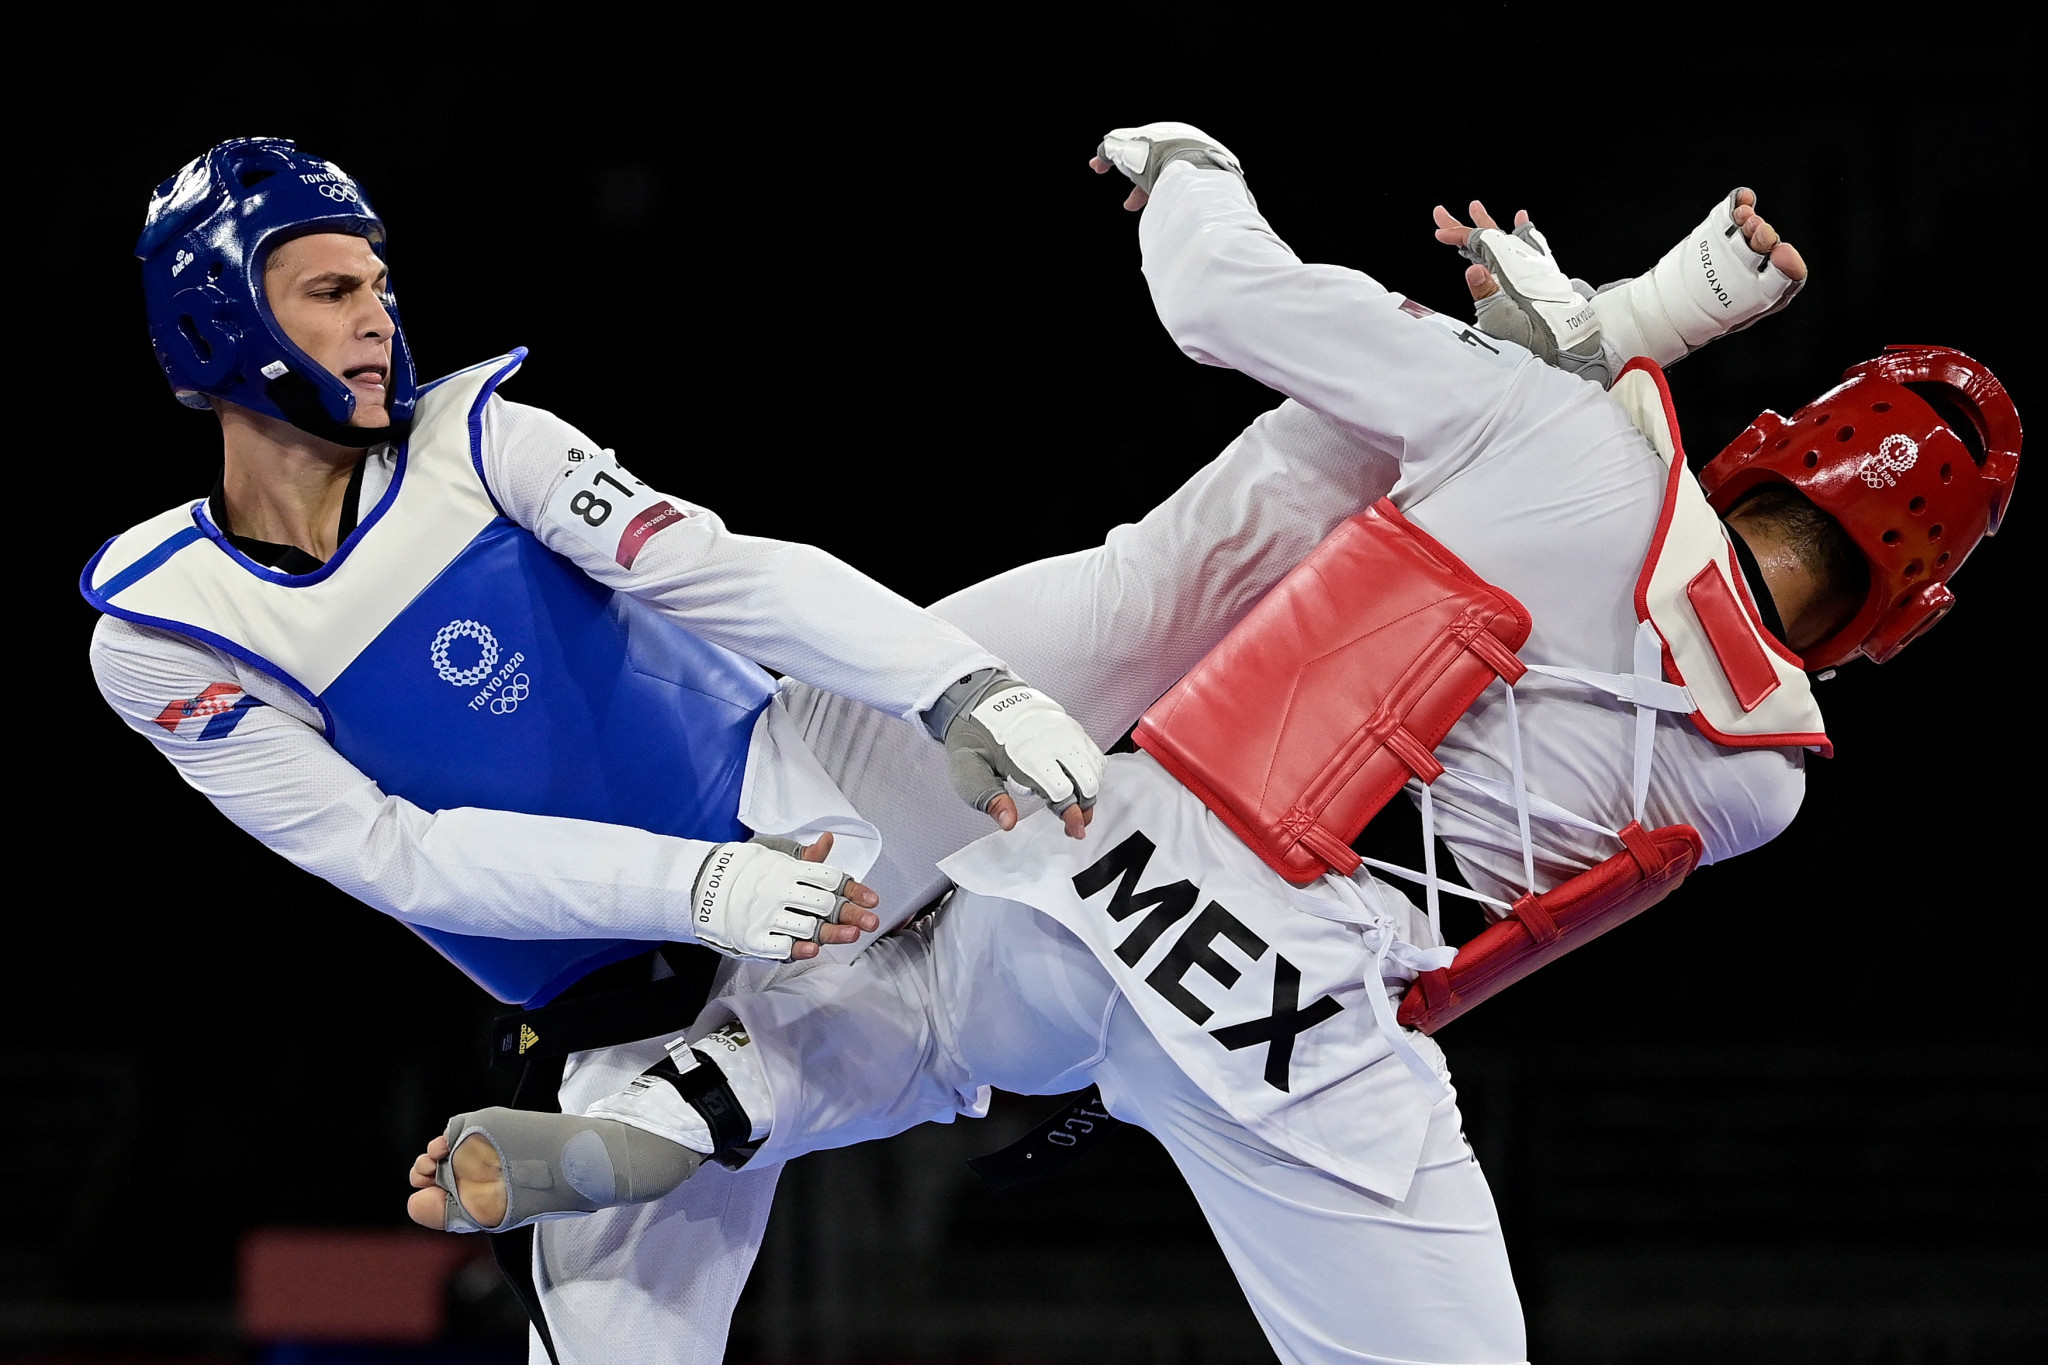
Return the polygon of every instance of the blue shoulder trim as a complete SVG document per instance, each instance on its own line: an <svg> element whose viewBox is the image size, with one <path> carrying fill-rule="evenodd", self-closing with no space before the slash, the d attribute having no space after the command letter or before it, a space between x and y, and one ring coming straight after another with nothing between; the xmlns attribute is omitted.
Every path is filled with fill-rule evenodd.
<svg viewBox="0 0 2048 1365"><path fill-rule="evenodd" d="M119 536L109 540L92 557L81 574L80 591L85 600L101 612L129 622L200 641L246 663L277 680L306 701L318 713L325 732L332 733L332 716L323 701L298 681L270 661L217 634L192 625L133 611L114 604L110 598L137 582L204 534L198 525L178 531L96 591L92 586L93 571Z"/></svg>
<svg viewBox="0 0 2048 1365"><path fill-rule="evenodd" d="M202 532L197 525L177 531L115 575L100 589L94 589L91 582L92 573L107 551L119 537L109 539L90 560L81 575L80 588L87 601L102 610L108 610L105 600L121 593L160 567L179 551L202 537Z"/></svg>
<svg viewBox="0 0 2048 1365"><path fill-rule="evenodd" d="M509 361L515 362L523 359L527 353L526 348L518 347L505 355L476 363L419 385L418 392L423 394L450 382L454 379L475 370ZM495 382L503 382L501 377Z"/></svg>
<svg viewBox="0 0 2048 1365"><path fill-rule="evenodd" d="M485 405L498 387L522 365L528 354L527 348L516 347L504 359L499 368L480 389L469 414L468 425L472 463L480 483L498 514L510 520L485 475L482 460L482 416Z"/></svg>

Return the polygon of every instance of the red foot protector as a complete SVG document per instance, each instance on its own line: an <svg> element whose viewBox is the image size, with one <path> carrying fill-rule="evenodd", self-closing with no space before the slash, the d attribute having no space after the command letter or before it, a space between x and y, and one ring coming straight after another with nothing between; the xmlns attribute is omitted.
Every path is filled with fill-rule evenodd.
<svg viewBox="0 0 2048 1365"><path fill-rule="evenodd" d="M1703 841L1691 826L1675 825L1648 832L1633 821L1620 832L1625 850L1544 894L1523 896L1505 917L1462 945L1450 967L1422 973L1407 992L1397 1016L1400 1024L1430 1034L1498 991L1658 903L1695 869L1703 853Z"/></svg>
<svg viewBox="0 0 2048 1365"><path fill-rule="evenodd" d="M1515 598L1488 584L1385 500L1340 526L1141 719L1133 737L1287 881L1303 885L1332 870L1347 876L1361 864L1348 844L1413 774L1431 782L1443 771L1432 753L1447 731L1497 675L1512 683L1526 670L1514 653L1529 636L1530 616Z"/></svg>

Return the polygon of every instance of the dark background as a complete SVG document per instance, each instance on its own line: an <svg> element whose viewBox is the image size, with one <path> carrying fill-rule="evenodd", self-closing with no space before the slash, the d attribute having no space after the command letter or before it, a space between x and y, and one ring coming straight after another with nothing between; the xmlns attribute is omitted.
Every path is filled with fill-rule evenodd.
<svg viewBox="0 0 2048 1365"><path fill-rule="evenodd" d="M1249 380L1182 359L1152 318L1120 189L1083 165L1106 127L1164 117L1197 122L1236 150L1271 221L1303 257L1354 265L1446 312L1462 308L1461 261L1429 238L1432 203L1532 209L1569 270L1597 281L1640 272L1737 182L1812 263L1813 284L1787 313L1676 368L1671 383L1696 462L1767 405L1789 412L1888 341L1954 343L1987 361L2035 417L2040 284L2031 247L2036 29L1966 5L1925 9L1911 27L1694 8L1587 15L1495 4L1384 14L1219 6L860 13L819 23L782 8L645 25L591 8L511 5L376 12L163 13L145 29L61 19L15 147L18 381L25 400L14 555L39 670L66 705L21 714L4 1116L12 1212L0 1237L0 1353L233 1352L234 1245L251 1226L394 1226L404 1163L450 1111L495 1098L477 1065L490 1003L408 933L288 866L225 823L96 700L75 573L104 537L211 484L219 455L211 419L174 406L148 353L130 248L151 186L221 136L282 134L350 169L391 224L394 279L424 378L527 344L513 396L574 420L656 485L720 509L734 528L819 543L922 601L1029 558L1083 547L1142 511L1276 399ZM1955 615L1899 661L1820 685L1839 758L1811 763L1807 808L1775 845L1698 878L1651 915L1489 1004L1444 1037L1505 1220L1539 1360L1982 1361L2045 1351L2043 996L2037 978L2038 549L2042 511L2023 487L2006 531L1962 572ZM734 1337L734 1359L1270 1360L1193 1205L1148 1137L1130 1132L1043 1196L1002 1201L969 1183L959 1163L1034 1117L1038 1102L794 1166ZM489 1337L488 1301L456 1321Z"/></svg>

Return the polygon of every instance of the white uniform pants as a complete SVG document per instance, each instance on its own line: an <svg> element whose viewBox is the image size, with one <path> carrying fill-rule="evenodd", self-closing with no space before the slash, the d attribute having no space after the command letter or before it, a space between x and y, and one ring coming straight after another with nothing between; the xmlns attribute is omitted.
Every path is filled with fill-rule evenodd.
<svg viewBox="0 0 2048 1365"><path fill-rule="evenodd" d="M1054 921L1019 903L961 892L932 927L886 939L849 967L813 972L722 1003L745 1022L777 1085L776 1146L785 1156L879 1136L952 1113L981 1084L1028 1094L1066 1093L1094 1083L1111 1113L1159 1137L1192 1188L1278 1357L1291 1365L1358 1365L1363 1362L1511 1362L1525 1356L1523 1322L1492 1198L1462 1132L1454 1095L1437 1104L1407 1198L1392 1201L1317 1170L1257 1138L1219 1107L1167 1056L1084 944Z"/></svg>

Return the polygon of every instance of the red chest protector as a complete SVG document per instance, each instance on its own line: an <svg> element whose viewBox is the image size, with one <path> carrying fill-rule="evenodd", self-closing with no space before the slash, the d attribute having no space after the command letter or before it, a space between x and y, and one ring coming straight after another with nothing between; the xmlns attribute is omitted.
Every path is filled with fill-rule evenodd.
<svg viewBox="0 0 2048 1365"><path fill-rule="evenodd" d="M1527 670L1515 653L1531 630L1528 612L1383 501L1336 530L1139 722L1134 740L1195 794L1276 872L1303 885L1331 871L1347 876L1362 864L1349 843L1412 776L1430 784L1444 772L1432 751L1496 676L1511 685ZM1422 974L1400 1008L1400 1023L1429 1033L1510 983L1657 903L1695 868L1704 850L1697 832L1682 824L1650 832L1633 822L1619 834L1625 850L1542 895L1524 895L1504 917L1460 948L1451 967Z"/></svg>

